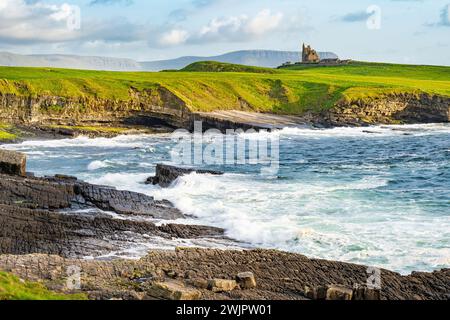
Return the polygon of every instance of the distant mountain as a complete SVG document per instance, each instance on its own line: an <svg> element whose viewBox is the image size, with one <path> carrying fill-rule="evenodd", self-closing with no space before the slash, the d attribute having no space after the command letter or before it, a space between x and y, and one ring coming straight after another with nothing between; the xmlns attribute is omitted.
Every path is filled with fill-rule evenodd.
<svg viewBox="0 0 450 320"><path fill-rule="evenodd" d="M255 50L249 50L245 51L236 51L217 56L202 57L194 56L189 56L168 60L145 62L141 62L143 69L150 71L158 71L168 69L180 69L192 63L202 61L215 61L229 63L272 68L279 66L287 61L296 62L301 59L300 52L290 51ZM328 59L337 58L337 55L331 52L319 52L321 59Z"/></svg>
<svg viewBox="0 0 450 320"><path fill-rule="evenodd" d="M102 57L81 56L73 55L60 55L56 54L44 55L21 55L3 52L0 52L0 65L5 66L43 67L67 68L76 69L102 70L119 71L137 71L142 69L140 63L130 59L126 59Z"/></svg>
<svg viewBox="0 0 450 320"><path fill-rule="evenodd" d="M263 67L276 67L287 61L295 62L300 60L300 52L284 51L258 50L250 50L246 51L237 51L217 56L204 57L194 56L188 56L175 59L155 61L138 62L131 59L87 56L67 55L52 54L48 55L22 55L5 52L0 52L0 66L6 66L50 67L63 68L118 71L158 71L170 69L181 69L192 63L200 61L214 61ZM319 52L321 59L337 58L336 54L329 52Z"/></svg>

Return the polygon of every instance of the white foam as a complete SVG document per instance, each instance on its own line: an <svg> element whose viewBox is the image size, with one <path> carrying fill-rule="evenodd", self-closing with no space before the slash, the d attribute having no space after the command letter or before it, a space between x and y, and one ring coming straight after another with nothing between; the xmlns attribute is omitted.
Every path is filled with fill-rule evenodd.
<svg viewBox="0 0 450 320"><path fill-rule="evenodd" d="M419 207L415 208L409 204L404 207L388 207L392 204L377 203L364 198L359 198L358 193L365 190L377 190L388 185L388 179L376 177L363 178L359 180L337 184L318 182L299 182L276 184L239 175L212 176L193 174L179 178L170 189L154 189L151 193L157 198L164 198L173 201L183 212L196 216L199 223L225 228L229 237L260 247L273 248L297 252L314 257L377 265L406 273L417 269L420 261L426 269L439 266L438 261L448 261L448 248L434 249L428 258L423 249L411 243L411 239L426 239L432 243L435 232L443 234L450 224L450 217L440 217L438 221L424 221ZM410 220L413 216L419 218Z"/></svg>
<svg viewBox="0 0 450 320"><path fill-rule="evenodd" d="M99 177L88 179L88 182L101 185L112 186L116 187L121 190L128 190L138 192L147 191L143 183L148 177L152 175L151 173L128 173L125 172L121 173L108 173L103 175Z"/></svg>
<svg viewBox="0 0 450 320"><path fill-rule="evenodd" d="M154 152L154 148L146 142L148 138L154 136L146 135L121 135L113 138L91 138L84 136L80 136L76 138L68 139L40 140L32 140L23 142L19 144L8 145L4 147L9 147L18 149L37 148L35 147L46 148L82 147L111 148L148 148L149 152ZM164 138L168 135L160 135L156 137Z"/></svg>
<svg viewBox="0 0 450 320"><path fill-rule="evenodd" d="M148 240L144 242L143 239L119 250L107 253L107 254L95 257L97 259L107 259L118 258L134 260L138 259L146 255L151 250L173 250L178 247L205 248L212 248L226 250L226 249L235 250L242 250L246 247L241 246L237 243L228 240L216 239L205 239L201 238L197 239L182 239L178 238L174 239L165 239L165 238L147 235L142 236ZM94 259L91 255L84 259Z"/></svg>
<svg viewBox="0 0 450 320"><path fill-rule="evenodd" d="M418 136L442 133L450 133L450 124L418 124L414 125L379 125L364 127L343 127L327 128L295 127L288 127L270 132L265 131L254 133L243 133L238 136L248 139L258 139L263 137L278 136L289 137L291 136L320 138L353 137L360 137L373 138L380 137L408 135Z"/></svg>
<svg viewBox="0 0 450 320"><path fill-rule="evenodd" d="M92 161L87 167L88 170L91 171L97 170L99 169L106 168L110 166L110 163L107 161L95 160L97 161Z"/></svg>

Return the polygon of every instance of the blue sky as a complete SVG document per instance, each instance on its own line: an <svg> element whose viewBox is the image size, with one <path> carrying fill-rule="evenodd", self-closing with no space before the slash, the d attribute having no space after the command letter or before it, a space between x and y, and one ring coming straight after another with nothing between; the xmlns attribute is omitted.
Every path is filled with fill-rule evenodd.
<svg viewBox="0 0 450 320"><path fill-rule="evenodd" d="M252 49L299 50L301 43L306 42L321 51L333 51L342 57L360 60L424 64L450 65L450 0L323 0L319 1L287 0L176 0L165 1L145 0L0 0L0 50L24 54L41 53L56 53L109 56L146 60L164 59L187 55L214 55L236 50Z"/></svg>

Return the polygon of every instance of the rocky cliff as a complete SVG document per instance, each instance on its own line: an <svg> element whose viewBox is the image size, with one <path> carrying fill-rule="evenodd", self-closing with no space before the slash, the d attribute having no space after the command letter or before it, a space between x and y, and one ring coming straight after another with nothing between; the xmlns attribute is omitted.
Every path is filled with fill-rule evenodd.
<svg viewBox="0 0 450 320"><path fill-rule="evenodd" d="M450 121L450 98L425 94L418 95L405 93L406 94L394 94L355 100L341 100L330 109L319 112L308 111L300 115L287 115L261 114L242 111L218 111L207 113L203 112L193 114L194 119L203 123L203 129L216 128L224 132L227 128L236 129L279 129L283 127L294 127L300 125L313 125L321 127L350 126L364 126L378 124L403 124L426 123L445 123Z"/></svg>
<svg viewBox="0 0 450 320"><path fill-rule="evenodd" d="M215 128L222 130L229 128L266 128L278 128L288 121L290 126L297 124L311 124L323 126L361 126L373 124L432 123L450 122L450 98L436 95L407 93L382 95L361 99L346 100L341 98L332 108L319 112L308 112L295 116L273 116L267 121L267 116L249 113L257 107L247 103L243 106L248 116L242 116L245 112L241 112L239 116L233 117L233 112L225 112L197 113L191 112L186 102L171 91L161 85L152 89L140 90L130 87L129 92L129 100L115 100L90 97L65 98L47 95L33 96L20 96L12 94L0 94L0 123L4 122L29 126L62 125L72 126L77 125L141 125L151 127L157 125L162 125L171 128L180 128L193 129L193 120L200 120L204 122L204 129Z"/></svg>
<svg viewBox="0 0 450 320"><path fill-rule="evenodd" d="M406 94L392 94L363 100L341 101L333 108L321 115L322 120L326 123L333 126L375 124L412 123L441 123L450 121L450 98L423 94L418 95L404 93Z"/></svg>
<svg viewBox="0 0 450 320"><path fill-rule="evenodd" d="M142 91L130 87L129 92L130 99L125 101L121 100L114 100L91 97L79 97L69 98L46 95L32 96L20 96L12 94L0 94L0 122L31 125L61 124L72 125L121 124L130 124L149 125L162 124L172 127L189 127L190 112L183 101L170 91L160 86Z"/></svg>

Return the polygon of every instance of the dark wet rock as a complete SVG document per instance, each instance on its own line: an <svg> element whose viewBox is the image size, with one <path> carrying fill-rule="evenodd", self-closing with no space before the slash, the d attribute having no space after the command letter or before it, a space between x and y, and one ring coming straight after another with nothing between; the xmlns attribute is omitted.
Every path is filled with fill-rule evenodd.
<svg viewBox="0 0 450 320"><path fill-rule="evenodd" d="M203 237L207 235L210 237L223 237L224 230L220 228L206 226L190 225L189 226L178 224L167 224L158 227L163 231L168 233L178 238L192 238L194 237L199 238Z"/></svg>
<svg viewBox="0 0 450 320"><path fill-rule="evenodd" d="M54 176L56 179L72 181L77 181L78 179L77 177L66 175L61 174L57 174Z"/></svg>
<svg viewBox="0 0 450 320"><path fill-rule="evenodd" d="M167 165L161 164L156 165L156 175L147 179L146 183L155 185L159 184L162 187L167 187L171 185L178 177L182 176L187 175L194 172L200 174L223 175L223 172L211 170L201 170L189 168L183 168Z"/></svg>
<svg viewBox="0 0 450 320"><path fill-rule="evenodd" d="M116 219L109 215L100 213L79 214L75 212L55 212L44 210L36 210L9 205L0 205L0 254L25 254L36 253L55 254L67 257L81 257L89 255L96 256L120 249L124 249L137 242L147 241L149 235L168 239L179 238L192 239L210 237L218 237L224 231L214 228L180 225L175 228L164 226L158 226L150 222L120 219Z"/></svg>
<svg viewBox="0 0 450 320"><path fill-rule="evenodd" d="M112 211L121 214L149 216L153 218L164 219L173 219L184 218L183 214L168 201L157 201L152 197L143 194L127 191L118 190L110 187L98 186L84 183L74 184L76 194L82 197L81 204L90 203L103 210Z"/></svg>
<svg viewBox="0 0 450 320"><path fill-rule="evenodd" d="M171 220L185 217L167 200L158 201L146 195L133 192L117 190L111 187L92 185L78 180L74 177L59 175L53 177L39 178L31 176L26 177L0 174L0 254L24 254L37 253L56 254L66 257L98 256L134 246L138 243L147 243L149 237L157 237L169 240L173 238L191 239L202 238L225 238L223 229L202 226L166 225L157 226L144 218L151 218Z"/></svg>
<svg viewBox="0 0 450 320"><path fill-rule="evenodd" d="M0 175L0 190L3 190L0 194L0 203L21 207L37 209L61 209L70 208L73 200L76 196L74 191L73 184L58 180L49 180L40 178L28 177L23 177L4 175Z"/></svg>
<svg viewBox="0 0 450 320"><path fill-rule="evenodd" d="M26 155L18 152L0 149L0 173L13 175L26 176Z"/></svg>
<svg viewBox="0 0 450 320"><path fill-rule="evenodd" d="M184 217L182 213L177 209L167 200L158 201L151 197L143 194L127 191L118 190L111 187L92 185L78 180L74 177L63 176L59 175L47 178L21 177L4 175L0 175L0 189L2 189L2 193L0 193L0 203L29 208L54 210L59 209L69 209L98 208L102 210L111 211L121 214L130 215L138 215L161 219L176 219Z"/></svg>

